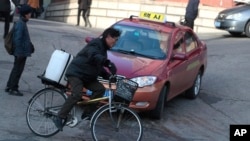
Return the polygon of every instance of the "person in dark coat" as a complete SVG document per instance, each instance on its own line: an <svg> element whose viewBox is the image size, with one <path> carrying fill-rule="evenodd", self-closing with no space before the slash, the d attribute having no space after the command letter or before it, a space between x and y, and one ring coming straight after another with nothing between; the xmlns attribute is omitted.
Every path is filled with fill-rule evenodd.
<svg viewBox="0 0 250 141"><path fill-rule="evenodd" d="M5 19L4 30L3 38L5 38L7 35L9 31L10 21L10 14L11 10L10 1L8 0L0 0L0 13L4 18Z"/></svg>
<svg viewBox="0 0 250 141"><path fill-rule="evenodd" d="M82 16L85 23L85 27L90 26L88 27L92 27L92 26L89 20L90 10L92 2L92 0L78 0L78 5L79 5L78 9L77 22L77 26L79 26L80 22L80 16L82 12Z"/></svg>
<svg viewBox="0 0 250 141"><path fill-rule="evenodd" d="M76 103L81 100L82 96L82 91L83 87L93 92L90 99L94 99L97 98L102 97L105 91L105 87L97 80L97 77L100 76L107 79L112 74L116 74L116 68L115 64L108 60L107 55L107 50L113 47L121 34L119 30L112 28L107 28L103 33L101 37L94 39L87 44L76 56L72 61L68 67L65 74L71 87L72 93L68 98L59 112L57 117L53 120L58 129L62 130L63 126L63 122L67 117L68 114ZM95 110L96 106L95 104L93 105L88 105L84 110L82 117L82 119L90 118L91 114ZM105 67L109 69L110 73L106 71Z"/></svg>
<svg viewBox="0 0 250 141"><path fill-rule="evenodd" d="M198 10L199 2L201 1L197 0L189 0L188 4L186 8L185 21L185 25L193 29L194 25L194 22L198 15Z"/></svg>
<svg viewBox="0 0 250 141"><path fill-rule="evenodd" d="M27 24L26 24L30 18L31 17L32 9L31 7L25 4L20 8L19 13L20 11L20 16L19 20L15 23L13 36L13 40L14 52L13 51L14 59L14 65L11 72L7 83L7 87L5 88L5 92L9 92L10 95L21 96L23 96L23 94L18 90L19 86L19 81L24 69L27 57L32 56L30 55L34 52L34 48L32 43L31 42L28 30Z"/></svg>

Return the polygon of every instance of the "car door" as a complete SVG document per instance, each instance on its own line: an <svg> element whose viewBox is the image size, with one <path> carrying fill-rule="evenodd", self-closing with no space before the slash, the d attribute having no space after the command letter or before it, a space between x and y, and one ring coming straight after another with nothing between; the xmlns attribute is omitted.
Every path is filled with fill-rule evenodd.
<svg viewBox="0 0 250 141"><path fill-rule="evenodd" d="M185 90L185 86L189 80L186 79L186 78L188 74L186 71L188 64L185 56L185 42L184 38L185 32L181 31L178 31L174 36L173 34L172 45L172 46L170 50L171 52L170 56L171 56L170 60L168 64L169 72L170 90L169 96L168 98L170 99L175 96L184 91Z"/></svg>
<svg viewBox="0 0 250 141"><path fill-rule="evenodd" d="M195 80L197 73L198 75L199 68L201 63L199 58L201 51L198 46L197 38L195 37L193 32L188 30L189 31L185 31L184 39L185 45L184 43L185 52L187 59L187 68L185 69L187 77L186 75L185 80L186 78L185 84L183 84L186 89L191 87L193 84Z"/></svg>

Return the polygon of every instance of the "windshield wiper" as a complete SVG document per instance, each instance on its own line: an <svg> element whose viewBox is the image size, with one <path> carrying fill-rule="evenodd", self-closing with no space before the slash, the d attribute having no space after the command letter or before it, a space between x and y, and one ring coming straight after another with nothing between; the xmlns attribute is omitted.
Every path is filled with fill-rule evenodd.
<svg viewBox="0 0 250 141"><path fill-rule="evenodd" d="M137 52L133 51L135 50L130 50L116 49L111 49L111 51L114 51L126 54L131 54L140 56L153 59L163 59L163 57L159 57L155 56L147 55Z"/></svg>

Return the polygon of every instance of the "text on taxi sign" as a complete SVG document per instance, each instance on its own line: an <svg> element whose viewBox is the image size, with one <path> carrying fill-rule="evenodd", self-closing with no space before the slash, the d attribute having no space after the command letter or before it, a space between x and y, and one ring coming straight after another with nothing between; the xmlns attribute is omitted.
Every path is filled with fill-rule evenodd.
<svg viewBox="0 0 250 141"><path fill-rule="evenodd" d="M163 22L164 20L164 15L162 14L157 13L145 12L141 12L140 15L141 18L148 19L152 20L159 21Z"/></svg>

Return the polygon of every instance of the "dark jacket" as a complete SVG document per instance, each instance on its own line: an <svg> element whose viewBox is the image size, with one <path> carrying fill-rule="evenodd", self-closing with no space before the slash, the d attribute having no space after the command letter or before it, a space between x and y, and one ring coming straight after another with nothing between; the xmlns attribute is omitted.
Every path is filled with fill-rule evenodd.
<svg viewBox="0 0 250 141"><path fill-rule="evenodd" d="M26 56L31 56L32 50L32 46L33 46L31 42L30 37L28 30L27 23L26 25L27 20L22 17L20 17L18 21L15 24L14 32L13 37L13 44L15 48L14 51L14 56L23 56L28 57Z"/></svg>
<svg viewBox="0 0 250 141"><path fill-rule="evenodd" d="M79 8L80 9L86 9L90 8L91 4L92 4L92 0L78 0Z"/></svg>
<svg viewBox="0 0 250 141"><path fill-rule="evenodd" d="M97 39L94 39L85 46L76 56L72 61L68 68L66 72L66 75L67 77L72 76L77 77L84 81L85 82L90 82L96 80L99 75L108 75L107 71L105 71L104 67L105 63L107 60L107 53L108 47L105 42L104 39L100 38L95 38Z"/></svg>
<svg viewBox="0 0 250 141"><path fill-rule="evenodd" d="M186 8L186 12L185 17L187 19L195 20L198 15L198 12L199 0L189 0L188 4Z"/></svg>
<svg viewBox="0 0 250 141"><path fill-rule="evenodd" d="M11 11L10 5L10 1L8 0L0 0L0 12L4 12Z"/></svg>

